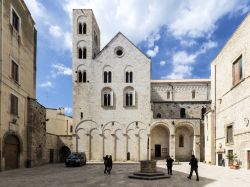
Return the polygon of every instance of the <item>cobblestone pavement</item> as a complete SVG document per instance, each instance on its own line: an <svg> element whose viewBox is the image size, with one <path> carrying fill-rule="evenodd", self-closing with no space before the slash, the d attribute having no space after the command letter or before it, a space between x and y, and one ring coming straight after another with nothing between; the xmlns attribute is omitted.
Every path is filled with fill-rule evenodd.
<svg viewBox="0 0 250 187"><path fill-rule="evenodd" d="M106 187L120 187L124 186L131 187L162 187L160 186L177 187L205 186L212 187L232 187L230 186L246 187L250 187L250 171L238 170L232 170L227 168L207 165L201 163L199 164L200 182L195 181L195 176L190 180L186 178L189 171L189 167L188 163L183 163L180 165L174 165L173 170L173 176L169 179L164 179L152 181L137 180L133 179L128 179L128 173L139 170L139 164L114 164L111 175L107 175L103 174L103 164L91 164L81 167L66 168L63 164L52 164L30 169L18 169L4 172L0 172L0 187L46 187L50 186L55 187L68 187L66 186L75 187L99 187L97 186ZM164 161L158 161L158 169L167 173Z"/></svg>

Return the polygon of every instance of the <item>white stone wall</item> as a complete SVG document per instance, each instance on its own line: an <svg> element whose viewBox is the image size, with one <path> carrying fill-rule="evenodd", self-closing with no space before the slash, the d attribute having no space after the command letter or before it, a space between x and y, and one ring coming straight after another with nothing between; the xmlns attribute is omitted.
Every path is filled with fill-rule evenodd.
<svg viewBox="0 0 250 187"><path fill-rule="evenodd" d="M47 118L46 125L46 132L51 134L58 135L72 135L71 128L71 126L73 127L72 119L72 118L64 114L64 109L62 108L56 109L46 108L46 120ZM72 127L72 131L73 129Z"/></svg>
<svg viewBox="0 0 250 187"><path fill-rule="evenodd" d="M109 154L113 155L114 159L126 160L127 156L127 152L130 152L130 160L145 159L145 149L140 148L144 143L142 140L147 138L146 130L151 121L150 98L150 60L143 54L125 37L119 32L114 38L94 60L89 54L86 60L78 61L75 49L80 37L76 35L76 30L74 25L73 50L73 72L77 71L78 68L83 67L87 72L87 83L76 83L76 73L73 77L73 122L79 138L77 141L72 141L77 143L78 151L85 151L88 159L97 160L101 160L104 155ZM136 98L135 107L124 107L124 89L127 87L134 87ZM112 107L102 107L101 91L105 88L109 88L113 90L114 99ZM112 72L112 83L103 83L103 69L109 65ZM133 71L133 83L125 83L125 69L129 66ZM91 13L87 11L86 18L87 28L93 25L97 26ZM88 35L84 36L87 49L92 48L91 44L93 43L90 30ZM122 47L124 52L123 57L118 57L114 52L116 47ZM77 17L82 15L81 10L73 10L73 22L77 21ZM81 111L84 117L81 120ZM136 125L136 120L138 124Z"/></svg>
<svg viewBox="0 0 250 187"><path fill-rule="evenodd" d="M250 97L249 93L250 89L250 41L250 15L248 15L228 41L224 47L214 60L211 66L212 72L212 95L213 103L212 108L216 108L216 152L221 145L223 150L224 148L226 154L222 154L226 161L225 156L229 150L233 150L238 156L243 168L247 168L247 161L246 154L247 150L250 150L250 144L249 140L250 126L248 125L250 117L250 107L249 109ZM242 54L243 64L243 80L237 85L233 87L232 70L233 62ZM234 142L231 144L226 144L226 127L231 124L233 125Z"/></svg>

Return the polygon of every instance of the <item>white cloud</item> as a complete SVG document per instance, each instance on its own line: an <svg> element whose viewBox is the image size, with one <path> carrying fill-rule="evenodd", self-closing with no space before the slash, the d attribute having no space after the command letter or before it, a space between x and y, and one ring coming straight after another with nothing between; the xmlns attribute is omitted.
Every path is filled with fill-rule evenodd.
<svg viewBox="0 0 250 187"><path fill-rule="evenodd" d="M70 114L71 116L72 112L72 108L70 107L65 107L64 109L66 114Z"/></svg>
<svg viewBox="0 0 250 187"><path fill-rule="evenodd" d="M180 44L184 47L190 47L195 45L198 43L194 40L185 40L181 39Z"/></svg>
<svg viewBox="0 0 250 187"><path fill-rule="evenodd" d="M39 86L42 88L53 88L53 85L51 81L46 81L48 82L41 83Z"/></svg>
<svg viewBox="0 0 250 187"><path fill-rule="evenodd" d="M42 3L38 0L24 0L26 5L27 5L28 8L31 13L32 17L36 20L39 20L41 18L46 18L47 16L47 14L45 14L46 10Z"/></svg>
<svg viewBox="0 0 250 187"><path fill-rule="evenodd" d="M55 25L56 26L51 25L49 28L49 33L56 38L57 38L61 37L63 33L61 28L59 26Z"/></svg>
<svg viewBox="0 0 250 187"><path fill-rule="evenodd" d="M200 55L206 53L207 50L217 47L217 43L213 41L209 40L209 41L202 44L199 50L192 54L189 54L185 51L179 51L174 54L173 53L172 59L173 69L171 73L169 75L160 77L163 79L177 79L190 78L192 75L192 65L196 62L196 58Z"/></svg>
<svg viewBox="0 0 250 187"><path fill-rule="evenodd" d="M167 61L160 61L160 65L161 67L165 66L166 62Z"/></svg>
<svg viewBox="0 0 250 187"><path fill-rule="evenodd" d="M150 49L147 51L147 55L151 57L155 57L159 51L159 47L157 46L155 46L154 49Z"/></svg>
<svg viewBox="0 0 250 187"><path fill-rule="evenodd" d="M55 64L52 64L52 68L51 73L53 75L50 75L54 78L55 78L60 75L69 76L73 75L72 74L72 69L67 67L63 64L59 63Z"/></svg>
<svg viewBox="0 0 250 187"><path fill-rule="evenodd" d="M161 37L159 33L157 32L159 31L157 31L153 32L150 36L147 37L148 47L149 48L155 47L154 46L156 41L160 40Z"/></svg>
<svg viewBox="0 0 250 187"><path fill-rule="evenodd" d="M247 0L211 0L207 1L193 0L182 1L184 0L171 0L158 2L158 0L128 0L124 1L118 0L63 0L62 6L70 18L71 19L73 8L80 8L93 9L96 18L101 31L101 43L103 47L117 32L121 31L136 44L148 37L149 38L148 42L149 48L153 47L155 42L159 37L158 32L162 26L166 26L173 35L178 38L186 36L193 38L202 37L208 37L212 34L216 27L216 22L223 16L233 11L240 12L246 12L247 9L245 5Z"/></svg>

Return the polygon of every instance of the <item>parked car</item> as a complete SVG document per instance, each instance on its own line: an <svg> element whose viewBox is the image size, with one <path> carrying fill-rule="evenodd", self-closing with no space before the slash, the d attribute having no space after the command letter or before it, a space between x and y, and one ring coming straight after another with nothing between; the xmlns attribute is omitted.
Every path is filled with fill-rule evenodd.
<svg viewBox="0 0 250 187"><path fill-rule="evenodd" d="M65 162L66 167L73 166L81 166L86 164L86 155L83 151L82 153L71 153L67 158Z"/></svg>

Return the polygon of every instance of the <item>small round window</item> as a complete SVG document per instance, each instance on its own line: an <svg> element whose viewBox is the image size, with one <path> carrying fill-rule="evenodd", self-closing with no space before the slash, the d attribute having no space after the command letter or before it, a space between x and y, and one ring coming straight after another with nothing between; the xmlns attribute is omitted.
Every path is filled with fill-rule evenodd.
<svg viewBox="0 0 250 187"><path fill-rule="evenodd" d="M123 56L124 52L122 47L117 47L115 50L115 54L119 57Z"/></svg>

